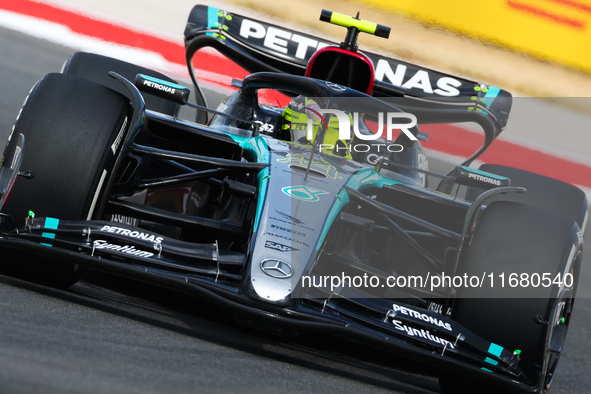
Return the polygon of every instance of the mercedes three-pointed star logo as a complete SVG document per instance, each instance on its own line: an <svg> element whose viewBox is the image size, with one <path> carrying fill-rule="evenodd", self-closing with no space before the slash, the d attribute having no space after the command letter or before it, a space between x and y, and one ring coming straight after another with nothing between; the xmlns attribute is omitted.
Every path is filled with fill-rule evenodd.
<svg viewBox="0 0 591 394"><path fill-rule="evenodd" d="M272 277L280 279L284 279L288 278L292 276L293 272L291 265L283 261L276 259L266 259L261 262L261 269L268 275Z"/></svg>

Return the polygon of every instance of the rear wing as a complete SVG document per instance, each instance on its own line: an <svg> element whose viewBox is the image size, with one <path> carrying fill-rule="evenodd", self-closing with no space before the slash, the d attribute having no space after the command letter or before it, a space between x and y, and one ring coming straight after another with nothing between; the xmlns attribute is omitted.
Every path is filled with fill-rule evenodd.
<svg viewBox="0 0 591 394"><path fill-rule="evenodd" d="M210 6L196 5L191 11L184 34L187 48L187 64L191 64L192 55L199 49L207 46L213 47L251 73L263 71L280 72L303 76L309 60L317 50L336 43L279 26L259 21ZM471 106L489 113L493 117L497 127L497 134L506 126L512 102L510 93L495 87L446 74L399 60L368 52L362 52L374 62L376 82L373 95L377 97L391 97L400 96L402 91L406 96L428 99L436 108L438 103L445 107L450 104Z"/></svg>

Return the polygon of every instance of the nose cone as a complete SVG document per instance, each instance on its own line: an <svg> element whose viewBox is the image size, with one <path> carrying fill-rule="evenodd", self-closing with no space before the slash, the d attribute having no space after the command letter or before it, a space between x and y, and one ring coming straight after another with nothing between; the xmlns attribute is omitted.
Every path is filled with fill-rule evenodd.
<svg viewBox="0 0 591 394"><path fill-rule="evenodd" d="M292 147L289 151L271 151L270 176L263 209L256 232L250 268L250 281L256 295L265 300L275 302L287 299L317 252L317 247L328 215L337 200L335 196L341 191L350 176L339 164L344 159L328 157L316 157L306 175L310 155L307 149Z"/></svg>

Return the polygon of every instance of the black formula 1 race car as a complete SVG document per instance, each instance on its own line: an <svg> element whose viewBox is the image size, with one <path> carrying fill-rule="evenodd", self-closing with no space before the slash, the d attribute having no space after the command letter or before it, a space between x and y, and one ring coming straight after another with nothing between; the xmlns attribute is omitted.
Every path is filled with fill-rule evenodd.
<svg viewBox="0 0 591 394"><path fill-rule="evenodd" d="M185 32L187 61L196 103L188 102L190 90L158 72L98 55L78 52L66 62L61 73L48 74L32 88L17 119L3 155L0 173L2 272L50 286L67 287L75 283L88 267L197 295L258 327L326 333L358 341L438 367L442 389L453 392L463 387L476 392L486 385L518 392L543 393L549 391L571 318L582 257L582 236L588 214L585 193L572 185L518 169L488 164L474 170L470 165L506 127L512 96L503 90L370 53L357 51L357 37L360 32L388 37L390 28L334 12L323 11L320 20L347 27L346 39L339 45L319 38L199 4L191 12ZM446 174L429 172L420 141L428 137L419 127L472 121L483 128L484 144L475 154ZM237 90L215 110L207 108L194 71L201 48L212 47L253 74L231 83ZM178 115L181 106L194 107L197 121L182 120Z"/></svg>

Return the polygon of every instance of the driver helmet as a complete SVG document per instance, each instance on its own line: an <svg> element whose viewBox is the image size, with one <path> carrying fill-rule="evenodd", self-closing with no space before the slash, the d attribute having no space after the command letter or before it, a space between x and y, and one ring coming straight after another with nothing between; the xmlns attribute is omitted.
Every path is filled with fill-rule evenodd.
<svg viewBox="0 0 591 394"><path fill-rule="evenodd" d="M324 120L320 118L321 108L314 99L302 96L298 96L293 98L283 111L281 115L281 130L290 134L292 141L304 144L311 144L314 140ZM327 123L328 127L323 142L322 140L323 147L332 146L333 153L347 158L351 158L348 140L339 140L339 125L336 116L331 116ZM312 128L312 134L308 134L308 121L311 120ZM352 115L348 113L350 124L352 125Z"/></svg>

